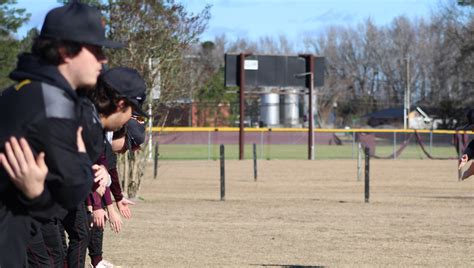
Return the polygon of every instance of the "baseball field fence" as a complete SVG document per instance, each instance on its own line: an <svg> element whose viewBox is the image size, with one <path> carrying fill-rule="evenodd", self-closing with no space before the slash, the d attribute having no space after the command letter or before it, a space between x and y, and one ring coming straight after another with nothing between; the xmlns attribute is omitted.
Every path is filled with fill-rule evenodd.
<svg viewBox="0 0 474 268"><path fill-rule="evenodd" d="M370 149L371 157L383 159L456 159L474 135L472 131L430 130L371 129L315 129L313 137L315 159L357 159L359 144ZM220 160L220 144L226 145L226 159L239 159L239 129L226 127L215 128L209 127L152 127L152 138L153 148L159 148L159 160ZM245 159L251 160L253 156L253 146L256 145L256 155L258 159L266 160L277 159L307 159L308 153L308 129L302 128L245 128L244 151Z"/></svg>

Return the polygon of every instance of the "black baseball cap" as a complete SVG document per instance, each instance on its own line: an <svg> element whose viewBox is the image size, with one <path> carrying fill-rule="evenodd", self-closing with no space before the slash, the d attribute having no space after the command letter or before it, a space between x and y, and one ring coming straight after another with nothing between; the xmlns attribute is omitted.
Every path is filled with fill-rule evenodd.
<svg viewBox="0 0 474 268"><path fill-rule="evenodd" d="M116 48L123 47L122 43L112 41L105 38L105 22L100 11L97 9L88 5L75 0L74 0L63 6L55 8L48 12L46 16L41 30L40 37L50 38L87 44L100 46L103 47Z"/></svg>
<svg viewBox="0 0 474 268"><path fill-rule="evenodd" d="M119 93L119 95L125 97L132 104L134 112L139 115L147 117L147 114L143 111L141 107L146 98L146 87L145 82L138 72L134 69L126 67L118 67L109 69L102 73L100 79L108 85Z"/></svg>
<svg viewBox="0 0 474 268"><path fill-rule="evenodd" d="M466 115L467 123L459 128L457 129L466 130L473 130L474 128L474 109L469 109Z"/></svg>
<svg viewBox="0 0 474 268"><path fill-rule="evenodd" d="M128 143L129 149L136 147L138 147L145 142L145 126L136 120L132 119L127 122L126 126L127 130L126 134L129 141Z"/></svg>

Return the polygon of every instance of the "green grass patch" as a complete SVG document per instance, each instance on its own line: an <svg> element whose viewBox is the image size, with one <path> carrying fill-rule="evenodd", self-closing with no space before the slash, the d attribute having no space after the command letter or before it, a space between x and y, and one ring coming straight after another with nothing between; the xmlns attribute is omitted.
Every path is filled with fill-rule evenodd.
<svg viewBox="0 0 474 268"><path fill-rule="evenodd" d="M206 159L215 160L219 159L219 150L220 145L196 145L160 144L160 159L165 160L202 160ZM257 145L257 159L308 159L308 153L307 145ZM315 159L355 159L357 156L357 147L350 145L315 145ZM411 143L399 156L400 159L427 159L419 146ZM456 157L456 152L452 146L433 146L430 151L429 147L426 148L434 157ZM225 145L225 153L226 159L238 159L239 155L239 147L236 143L229 145ZM387 145L380 145L376 147L376 156L390 156L393 152L393 146ZM252 159L253 155L253 145L245 145L244 152L245 159Z"/></svg>

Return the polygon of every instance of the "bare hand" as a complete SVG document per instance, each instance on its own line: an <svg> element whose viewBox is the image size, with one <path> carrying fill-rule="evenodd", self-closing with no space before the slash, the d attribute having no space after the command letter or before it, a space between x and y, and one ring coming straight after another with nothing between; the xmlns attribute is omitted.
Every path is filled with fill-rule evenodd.
<svg viewBox="0 0 474 268"><path fill-rule="evenodd" d="M39 196L44 190L44 184L48 170L44 160L45 156L44 153L40 153L35 160L35 158L27 142L24 138L21 138L19 143L15 137L11 137L10 140L5 143L5 154L0 152L0 161L5 169L14 185L29 199L33 199Z"/></svg>
<svg viewBox="0 0 474 268"><path fill-rule="evenodd" d="M135 205L135 203L125 198L121 198L123 199L118 202L116 202L117 208L119 209L120 213L124 218L129 219L131 218L131 211L129 205Z"/></svg>
<svg viewBox="0 0 474 268"><path fill-rule="evenodd" d="M106 187L101 185L95 190L101 197L104 195L104 194L106 190Z"/></svg>
<svg viewBox="0 0 474 268"><path fill-rule="evenodd" d="M461 157L458 168L459 170L466 164L468 160L468 156L467 154L463 154Z"/></svg>
<svg viewBox="0 0 474 268"><path fill-rule="evenodd" d="M106 166L94 164L92 167L92 168L94 172L94 182L98 182L100 186L105 186L109 183L110 177L110 176L107 169L104 167Z"/></svg>
<svg viewBox="0 0 474 268"><path fill-rule="evenodd" d="M122 221L120 217L115 210L112 205L108 205L107 208L111 229L116 233L119 233L121 229L122 223Z"/></svg>
<svg viewBox="0 0 474 268"><path fill-rule="evenodd" d="M92 212L93 216L93 222L96 227L103 229L105 224L106 214L105 210L103 209L97 209L99 210L95 210Z"/></svg>

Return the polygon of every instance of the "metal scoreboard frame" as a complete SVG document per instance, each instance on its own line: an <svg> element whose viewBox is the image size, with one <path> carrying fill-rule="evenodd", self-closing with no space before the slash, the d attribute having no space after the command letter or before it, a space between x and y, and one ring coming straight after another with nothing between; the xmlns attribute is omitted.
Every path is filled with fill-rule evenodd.
<svg viewBox="0 0 474 268"><path fill-rule="evenodd" d="M309 114L310 116L308 134L308 159L314 160L314 126L313 105L312 101L314 87L321 87L324 85L325 57L316 57L310 54L302 54L297 56L279 55L256 55L248 53L241 53L239 54L225 54L225 87L239 86L239 106L240 110L239 131L239 159L244 160L244 96L246 87L248 87L250 93L259 87L300 88L307 88L309 95Z"/></svg>
<svg viewBox="0 0 474 268"><path fill-rule="evenodd" d="M305 80L297 77L297 75L308 71L306 55L296 56L268 55L256 55L246 54L243 68L245 75L245 86L251 90L258 87L307 87ZM240 86L239 74L241 69L240 67L239 54L225 54L225 86L229 87L234 86ZM324 85L325 57L313 57L312 65L314 70L314 87L320 87Z"/></svg>

